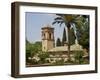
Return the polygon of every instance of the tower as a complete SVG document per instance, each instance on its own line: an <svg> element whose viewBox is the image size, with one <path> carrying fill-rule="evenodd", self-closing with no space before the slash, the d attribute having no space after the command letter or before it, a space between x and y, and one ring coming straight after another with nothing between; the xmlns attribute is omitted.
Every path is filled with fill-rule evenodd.
<svg viewBox="0 0 100 80"><path fill-rule="evenodd" d="M42 30L42 51L46 51L45 52L53 48L54 48L54 28L53 28L48 25L47 27L43 27Z"/></svg>

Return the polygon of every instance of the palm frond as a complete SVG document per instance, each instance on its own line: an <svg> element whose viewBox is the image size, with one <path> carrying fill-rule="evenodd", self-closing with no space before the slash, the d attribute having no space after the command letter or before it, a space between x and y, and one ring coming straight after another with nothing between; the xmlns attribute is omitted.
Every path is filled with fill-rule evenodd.
<svg viewBox="0 0 100 80"><path fill-rule="evenodd" d="M52 24L53 25L57 23L55 20Z"/></svg>
<svg viewBox="0 0 100 80"><path fill-rule="evenodd" d="M60 28L61 26L64 22L65 21L62 21L58 24L60 24Z"/></svg>
<svg viewBox="0 0 100 80"><path fill-rule="evenodd" d="M62 17L58 17L53 20L62 20Z"/></svg>
<svg viewBox="0 0 100 80"><path fill-rule="evenodd" d="M57 24L61 25L60 26L61 28L61 26L64 22L65 21L56 20L58 21L54 21L52 24L52 25Z"/></svg>
<svg viewBox="0 0 100 80"><path fill-rule="evenodd" d="M62 14L55 14L58 16L62 17L64 15Z"/></svg>

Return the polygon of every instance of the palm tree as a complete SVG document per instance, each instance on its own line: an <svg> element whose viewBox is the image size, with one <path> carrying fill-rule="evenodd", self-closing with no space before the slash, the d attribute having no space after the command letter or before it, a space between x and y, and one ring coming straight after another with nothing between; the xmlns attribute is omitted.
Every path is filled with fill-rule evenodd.
<svg viewBox="0 0 100 80"><path fill-rule="evenodd" d="M74 28L75 31L74 32L76 31L75 28L77 25L79 27L84 25L82 21L83 21L84 18L80 15L64 14L55 14L58 16L53 20L55 21L51 24L56 24L54 23L60 24L60 26L64 23L66 27L65 27L67 31L66 31L68 34L68 41L67 39L68 43L68 61L71 61L70 54L70 29L73 28ZM76 32L75 34L76 38L77 38Z"/></svg>

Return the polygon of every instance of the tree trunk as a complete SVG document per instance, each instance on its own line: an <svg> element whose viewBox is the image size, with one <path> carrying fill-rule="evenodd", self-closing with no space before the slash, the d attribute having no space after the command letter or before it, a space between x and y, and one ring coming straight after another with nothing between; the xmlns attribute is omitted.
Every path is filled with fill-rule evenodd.
<svg viewBox="0 0 100 80"><path fill-rule="evenodd" d="M70 26L68 27L67 25L68 29L67 28L68 32L68 61L71 61L70 52Z"/></svg>

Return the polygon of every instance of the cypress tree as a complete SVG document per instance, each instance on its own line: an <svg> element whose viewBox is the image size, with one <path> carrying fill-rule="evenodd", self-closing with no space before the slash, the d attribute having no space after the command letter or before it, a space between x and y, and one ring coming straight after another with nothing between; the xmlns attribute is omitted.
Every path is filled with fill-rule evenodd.
<svg viewBox="0 0 100 80"><path fill-rule="evenodd" d="M61 42L59 37L58 39L57 37L56 46L61 46Z"/></svg>
<svg viewBox="0 0 100 80"><path fill-rule="evenodd" d="M63 33L62 42L62 46L64 46L64 42L66 42L66 31L64 27Z"/></svg>

